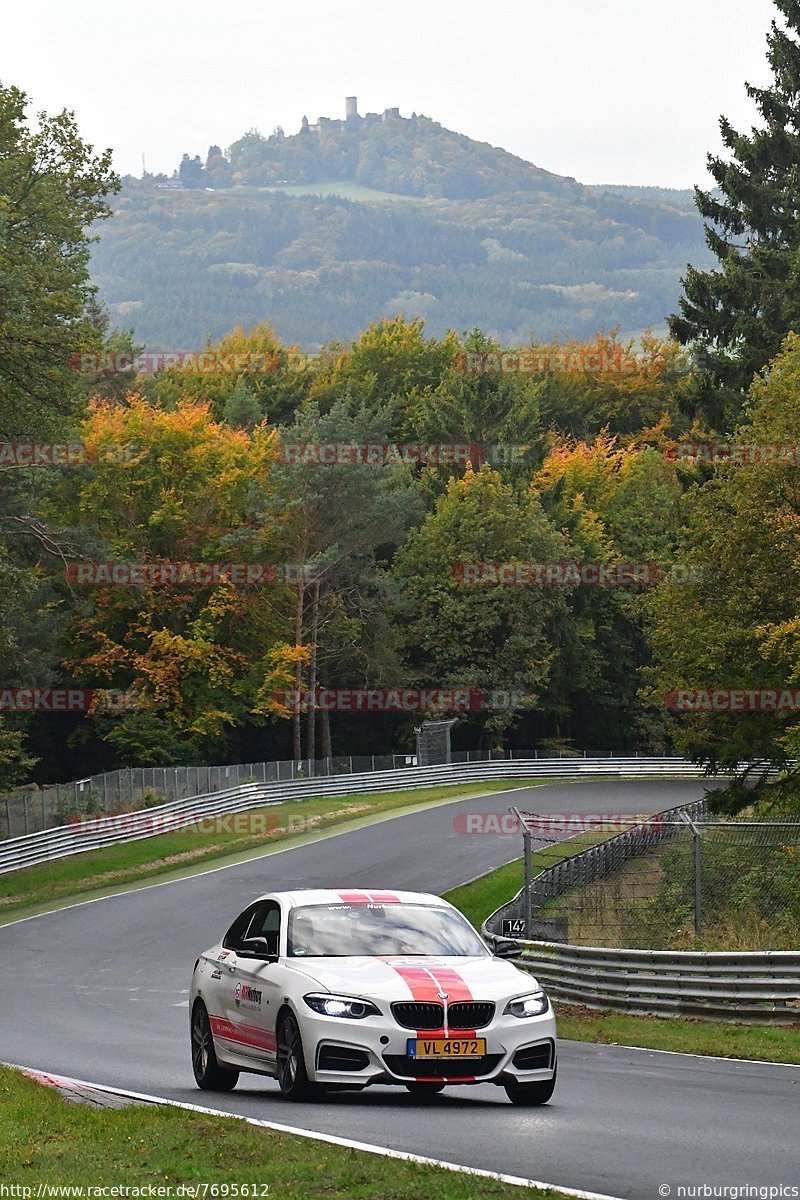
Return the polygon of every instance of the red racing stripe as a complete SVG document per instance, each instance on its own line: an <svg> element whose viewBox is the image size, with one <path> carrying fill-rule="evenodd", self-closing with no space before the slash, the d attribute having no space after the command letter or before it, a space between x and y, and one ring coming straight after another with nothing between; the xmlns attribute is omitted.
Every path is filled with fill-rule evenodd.
<svg viewBox="0 0 800 1200"><path fill-rule="evenodd" d="M337 893L342 901L353 904L367 904L374 903L378 904L401 903L398 896L392 892L384 891L371 892L356 890L346 890Z"/></svg>
<svg viewBox="0 0 800 1200"><path fill-rule="evenodd" d="M276 1051L276 1039L274 1034L248 1023L235 1024L221 1017L211 1016L210 1021L212 1033L216 1036L241 1045L267 1051Z"/></svg>

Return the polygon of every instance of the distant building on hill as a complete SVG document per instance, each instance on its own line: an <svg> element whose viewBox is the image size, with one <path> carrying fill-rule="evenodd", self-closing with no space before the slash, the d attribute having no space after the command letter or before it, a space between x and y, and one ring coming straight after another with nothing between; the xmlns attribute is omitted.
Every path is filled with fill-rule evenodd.
<svg viewBox="0 0 800 1200"><path fill-rule="evenodd" d="M345 97L345 118L341 119L319 116L317 123L309 123L307 116L303 116L301 123L300 133L318 133L345 129L355 123L372 124L382 121L395 120L409 120L401 117L399 107L386 108L383 113L368 113L364 116L359 115L357 96Z"/></svg>

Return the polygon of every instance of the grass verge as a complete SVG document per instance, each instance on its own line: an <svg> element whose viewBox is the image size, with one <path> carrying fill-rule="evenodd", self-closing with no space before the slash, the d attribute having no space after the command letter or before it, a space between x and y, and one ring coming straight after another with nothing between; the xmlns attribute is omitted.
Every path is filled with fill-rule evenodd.
<svg viewBox="0 0 800 1200"><path fill-rule="evenodd" d="M235 1119L208 1116L169 1107L139 1106L102 1110L66 1102L56 1091L40 1085L16 1071L0 1067L0 1175L10 1183L35 1190L39 1184L83 1186L162 1186L174 1189L181 1184L221 1184L232 1189L218 1195L234 1196L233 1185L239 1184L239 1196L273 1197L277 1200L426 1200L509 1200L520 1197L520 1187L433 1167L405 1162L257 1128ZM553 1200L564 1195L557 1191L532 1189L527 1193L541 1200ZM242 1185L251 1185L252 1190L243 1193Z"/></svg>
<svg viewBox="0 0 800 1200"><path fill-rule="evenodd" d="M474 880L451 890L443 897L456 907L479 929L484 921L492 912L515 896L524 884L524 859L520 858ZM612 836L615 830L609 829L602 831L587 831L534 852L532 856L532 871L533 875Z"/></svg>
<svg viewBox="0 0 800 1200"><path fill-rule="evenodd" d="M562 1004L557 1002L555 1006L560 1037L573 1040L633 1046L703 1055L800 1064L800 1023L789 1026L755 1026L684 1017L680 1018L641 1017Z"/></svg>
<svg viewBox="0 0 800 1200"><path fill-rule="evenodd" d="M698 1018L665 1018L632 1016L612 1011L601 1011L557 1002L554 1006L557 1014L559 1037L571 1040L623 1045L694 1054L800 1064L800 1023L787 1026L762 1026L710 1021ZM523 861L519 859L449 892L445 895L478 929L489 915L518 892L523 883ZM604 839L609 833L588 832L533 854L533 874Z"/></svg>
<svg viewBox="0 0 800 1200"><path fill-rule="evenodd" d="M0 923L104 891L119 890L133 884L169 875L187 874L208 864L219 864L311 839L336 826L351 827L395 813L477 795L542 784L542 780L481 782L473 785L451 785L394 792L305 799L208 819L182 830L75 855L0 875Z"/></svg>

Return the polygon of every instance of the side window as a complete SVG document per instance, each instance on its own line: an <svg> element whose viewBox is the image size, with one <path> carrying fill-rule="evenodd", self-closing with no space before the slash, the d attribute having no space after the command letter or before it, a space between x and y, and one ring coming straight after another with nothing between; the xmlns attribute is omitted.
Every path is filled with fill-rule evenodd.
<svg viewBox="0 0 800 1200"><path fill-rule="evenodd" d="M243 911L235 920L225 935L222 942L223 947L230 950L235 950L243 938L246 936L246 932L251 924L255 913L263 905L253 904Z"/></svg>
<svg viewBox="0 0 800 1200"><path fill-rule="evenodd" d="M270 953L278 955L281 913L279 904L274 901L267 901L259 905L253 917L246 936L251 937L261 936L267 939Z"/></svg>

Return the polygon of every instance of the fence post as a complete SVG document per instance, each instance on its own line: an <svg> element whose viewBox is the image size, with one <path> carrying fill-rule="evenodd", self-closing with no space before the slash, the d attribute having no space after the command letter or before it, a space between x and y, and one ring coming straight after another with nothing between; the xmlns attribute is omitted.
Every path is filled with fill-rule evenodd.
<svg viewBox="0 0 800 1200"><path fill-rule="evenodd" d="M702 932L702 887L701 864L701 847L700 832L697 827L693 825L694 873L694 917L695 935L699 938Z"/></svg>
<svg viewBox="0 0 800 1200"><path fill-rule="evenodd" d="M531 834L526 830L523 836L524 852L524 927L526 940L531 940L532 916L532 898L531 894L532 872L531 847Z"/></svg>

